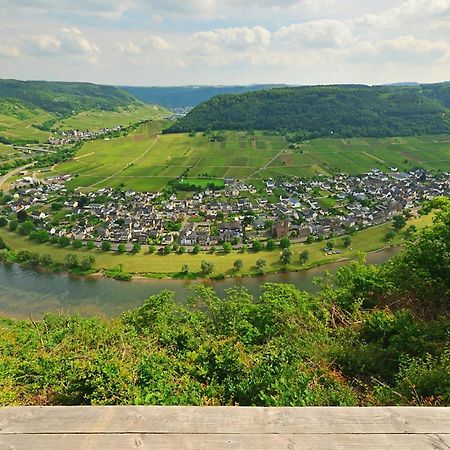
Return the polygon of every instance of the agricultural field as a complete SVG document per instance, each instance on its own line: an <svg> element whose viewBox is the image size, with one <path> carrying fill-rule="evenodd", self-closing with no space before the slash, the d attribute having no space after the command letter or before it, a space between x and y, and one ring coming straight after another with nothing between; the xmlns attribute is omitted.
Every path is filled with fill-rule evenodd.
<svg viewBox="0 0 450 450"><path fill-rule="evenodd" d="M268 136L264 133L249 134L245 132L225 132L225 140L213 142L209 136L198 133L193 136L186 134L160 134L156 125L146 124L129 136L108 141L94 141L86 143L73 160L59 165L54 169L58 173L73 173L77 177L70 182L70 186L91 189L122 186L139 191L154 191L163 188L170 181L181 176L185 184L196 184L201 187L210 183L218 183L226 177L251 181L256 185L261 186L260 180L283 176L311 177L346 172L354 175L363 173L375 168L387 171L394 166L400 171L420 167L431 170L450 171L450 135L435 136L392 138L319 139L300 144L296 149L290 149L283 136Z"/></svg>
<svg viewBox="0 0 450 450"><path fill-rule="evenodd" d="M322 174L326 175L344 172L356 175L366 172L372 168L376 168L389 172L391 167L396 167L401 171L406 171L416 167L420 167L430 170L450 171L450 135L436 136L388 138L319 139L300 144L297 149L288 150L273 161L266 170L261 172L262 177L291 176L312 176Z"/></svg>
<svg viewBox="0 0 450 450"><path fill-rule="evenodd" d="M212 142L209 136L180 134L160 135L157 130L148 123L129 136L109 141L94 141L86 143L73 160L59 165L54 170L59 173L72 173L77 177L69 183L71 187L82 187L91 189L105 187L117 187L121 185L134 190L147 191L158 190L166 186L168 182L182 176L185 182L190 184L215 183L219 185L226 176L239 179L250 178L262 167L280 154L286 146L285 138L278 136L249 135L245 133L226 133L226 141Z"/></svg>
<svg viewBox="0 0 450 450"><path fill-rule="evenodd" d="M128 126L146 120L158 120L163 118L170 114L168 110L162 107L154 105L136 105L132 104L127 107L120 108L116 111L88 111L82 112L63 120L57 122L53 128L55 130L70 130L74 129L94 131L103 128L111 128L117 125Z"/></svg>
<svg viewBox="0 0 450 450"><path fill-rule="evenodd" d="M0 99L0 136L10 140L18 141L41 142L46 142L51 133L42 131L33 126L41 124L53 118L53 115L39 108L17 101Z"/></svg>

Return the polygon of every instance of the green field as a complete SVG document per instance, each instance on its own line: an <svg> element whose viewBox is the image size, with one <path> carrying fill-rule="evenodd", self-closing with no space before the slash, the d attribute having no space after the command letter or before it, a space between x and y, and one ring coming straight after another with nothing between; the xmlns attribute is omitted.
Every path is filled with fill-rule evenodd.
<svg viewBox="0 0 450 450"><path fill-rule="evenodd" d="M152 191L161 189L171 180L182 176L186 183L197 184L201 182L207 184L209 180L219 180L229 177L251 181L258 184L258 180L282 176L312 177L321 174L327 175L344 172L358 175L377 167L388 172L393 165L400 170L409 170L416 167L446 171L450 170L450 135L380 139L371 138L339 139L317 139L300 145L298 149L288 149L283 136L268 136L262 133L251 135L244 132L226 132L226 141L212 142L210 138L199 133L194 136L186 134L158 134L158 128L146 125L127 137L106 141L93 141L85 144L74 160L58 165L54 170L59 173L74 173L77 177L70 183L71 187L95 188L124 186L131 189L143 191Z"/></svg>
<svg viewBox="0 0 450 450"><path fill-rule="evenodd" d="M110 128L117 125L128 126L146 120L152 120L161 119L170 114L168 110L162 107L154 105L131 105L125 108L120 108L116 111L90 111L82 112L56 123L53 129L62 130L80 129L81 130L95 130L103 128Z"/></svg>
<svg viewBox="0 0 450 450"><path fill-rule="evenodd" d="M53 126L53 130L64 130L73 129L92 130L119 125L125 127L146 120L159 120L168 115L169 111L159 106L134 104L111 111L94 110L82 112L65 119L58 120L55 114L47 112L37 107L16 100L0 99L0 136L14 142L24 143L29 142L45 143L53 133L49 131L42 131L36 127L50 121L56 120Z"/></svg>
<svg viewBox="0 0 450 450"><path fill-rule="evenodd" d="M294 271L306 268L298 263L299 254L304 250L308 250L310 255L308 266L312 266L336 261L345 258L354 258L361 252L369 252L379 250L387 245L384 239L385 234L392 228L388 223L358 232L352 239L352 245L347 249L342 246L342 238L335 238L336 248L342 251L342 255L332 255L326 256L323 251L324 242L318 242L311 244L293 244L292 249L293 253L292 264L284 267L279 263L280 250L255 252L247 251L243 253L234 251L229 254L212 254L203 252L197 255L189 254L172 254L168 255L148 254L146 245L141 254L121 254L96 250L90 251L86 249L78 250L69 247L63 248L49 244L40 244L18 234L9 232L4 228L0 228L0 235L4 240L14 251L27 250L41 254L50 254L55 261L62 262L68 253L74 254L81 258L87 255L93 255L96 259L96 269L110 269L122 265L124 271L136 274L149 274L160 275L171 274L179 272L184 264L188 265L191 272L200 272L201 261L208 261L214 263L214 274L234 275L233 264L236 259L242 259L244 266L241 275L256 275L255 263L259 258L267 261L266 272L276 272L282 269ZM432 214L418 219L411 219L407 224L413 224L419 229L432 224ZM401 244L403 234L399 233L393 240L392 244Z"/></svg>
<svg viewBox="0 0 450 450"><path fill-rule="evenodd" d="M39 108L17 101L4 99L0 99L0 136L10 140L33 141L46 142L51 133L42 131L32 125L41 124L53 118L53 115Z"/></svg>

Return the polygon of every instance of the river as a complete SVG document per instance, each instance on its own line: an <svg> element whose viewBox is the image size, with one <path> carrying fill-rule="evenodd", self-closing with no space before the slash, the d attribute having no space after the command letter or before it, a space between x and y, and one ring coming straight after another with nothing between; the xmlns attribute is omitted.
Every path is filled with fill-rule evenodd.
<svg viewBox="0 0 450 450"><path fill-rule="evenodd" d="M86 316L114 317L127 310L140 306L146 298L162 290L167 289L174 291L177 301L183 302L191 293L190 288L203 281L169 280L159 280L147 279L124 282L98 277L78 277L63 273L54 274L47 271L21 266L16 264L0 263L0 316L18 318L32 317L38 319L47 312L79 313ZM208 280L203 283L214 288L221 296L226 289L236 285L245 287L253 294L258 295L262 284L266 282L290 283L302 290L313 292L317 288L313 282L314 278L323 275L325 271L333 272L349 262L339 262L300 272L281 273L249 278L231 278L219 281ZM396 254L400 248L393 247L367 255L367 263L380 264Z"/></svg>

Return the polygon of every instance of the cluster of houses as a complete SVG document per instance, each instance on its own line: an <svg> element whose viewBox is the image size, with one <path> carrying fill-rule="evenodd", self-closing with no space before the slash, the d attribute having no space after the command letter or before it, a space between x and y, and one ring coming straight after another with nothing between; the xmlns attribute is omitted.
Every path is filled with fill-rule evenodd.
<svg viewBox="0 0 450 450"><path fill-rule="evenodd" d="M80 141L91 140L107 135L111 133L120 131L124 128L119 125L109 128L102 128L98 130L93 131L87 130L76 130L58 131L58 136L53 136L48 139L49 144L54 145L62 145L67 144L76 143Z"/></svg>
<svg viewBox="0 0 450 450"><path fill-rule="evenodd" d="M355 230L383 223L406 209L413 209L425 200L450 194L450 174L435 176L423 170L415 170L408 173L392 172L388 174L375 169L361 176L342 175L327 178L323 177L314 180L298 179L265 180L258 188L251 184L227 178L223 190L204 189L180 200L177 195L164 192L152 193L103 189L88 193L70 192L64 187L71 175L50 177L40 181L33 177L18 180L12 200L4 205L2 215L25 210L38 228L47 230L51 235L84 241L120 243L130 244L136 242L142 244L171 245L175 243L187 247L198 245L205 248L228 242L238 246L251 241L287 237L301 242L309 237L337 236Z"/></svg>

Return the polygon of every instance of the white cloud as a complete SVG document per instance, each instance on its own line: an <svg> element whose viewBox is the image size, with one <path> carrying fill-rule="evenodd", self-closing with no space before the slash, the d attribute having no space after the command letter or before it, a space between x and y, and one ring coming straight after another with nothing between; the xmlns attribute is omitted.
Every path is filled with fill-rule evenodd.
<svg viewBox="0 0 450 450"><path fill-rule="evenodd" d="M78 54L95 53L99 52L99 48L95 44L90 42L82 33L79 29L72 27L68 28L62 28L59 34L59 38L61 42L61 47L64 52L73 53Z"/></svg>
<svg viewBox="0 0 450 450"><path fill-rule="evenodd" d="M20 48L16 45L13 43L6 40L0 39L0 56L9 57L19 57L21 54Z"/></svg>
<svg viewBox="0 0 450 450"><path fill-rule="evenodd" d="M130 55L134 55L134 56L143 54L142 49L142 48L130 41L129 41L125 43L119 43L117 46L119 50L122 54Z"/></svg>
<svg viewBox="0 0 450 450"><path fill-rule="evenodd" d="M405 59L411 61L417 61L418 58L423 59L432 60L447 56L450 51L450 45L443 41L432 42L428 40L418 39L410 34L405 36L401 36L394 39L382 41L379 45L379 52L386 58Z"/></svg>
<svg viewBox="0 0 450 450"><path fill-rule="evenodd" d="M291 47L326 48L340 47L347 43L352 39L352 35L348 25L340 21L332 20L321 20L308 22L281 27L276 33L276 37L286 44Z"/></svg>
<svg viewBox="0 0 450 450"><path fill-rule="evenodd" d="M190 48L193 53L207 54L211 54L226 50L240 52L252 48L262 49L269 46L271 42L271 32L260 26L250 28L248 27L225 28L202 32L195 33L192 37L190 44Z"/></svg>

